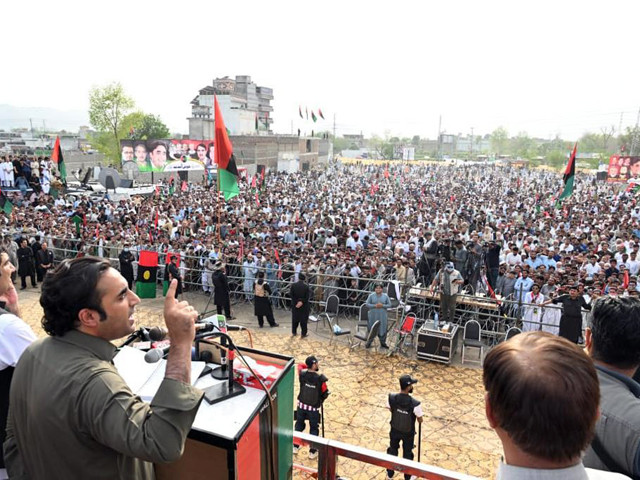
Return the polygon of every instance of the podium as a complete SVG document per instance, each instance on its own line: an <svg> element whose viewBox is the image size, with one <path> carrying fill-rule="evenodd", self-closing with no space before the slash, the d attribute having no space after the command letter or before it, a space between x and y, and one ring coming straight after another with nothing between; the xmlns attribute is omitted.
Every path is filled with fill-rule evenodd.
<svg viewBox="0 0 640 480"><path fill-rule="evenodd" d="M254 359L263 369L274 371L264 381L274 399L272 412L265 393L256 380L241 370L240 383L247 389L244 394L213 404L203 399L187 439L183 456L178 461L168 464L155 464L157 480L288 480L292 479L292 451L294 368L294 358L248 348L238 347L244 357ZM204 339L196 344L197 354L205 350L212 352L214 358L219 358L218 342ZM209 374L197 380L195 386L202 389L227 380L216 380ZM235 370L242 366L236 351Z"/></svg>

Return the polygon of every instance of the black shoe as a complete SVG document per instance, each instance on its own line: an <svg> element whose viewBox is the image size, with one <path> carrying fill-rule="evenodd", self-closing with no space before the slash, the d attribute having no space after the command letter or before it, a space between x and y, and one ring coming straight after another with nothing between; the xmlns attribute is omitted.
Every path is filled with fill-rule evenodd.
<svg viewBox="0 0 640 480"><path fill-rule="evenodd" d="M385 343L381 343L381 348L385 349L389 349L389 346Z"/></svg>
<svg viewBox="0 0 640 480"><path fill-rule="evenodd" d="M24 290L28 287L24 286L20 288L20 290Z"/></svg>
<svg viewBox="0 0 640 480"><path fill-rule="evenodd" d="M259 328L264 328L264 325L259 325Z"/></svg>
<svg viewBox="0 0 640 480"><path fill-rule="evenodd" d="M275 324L270 324L271 329L272 328L277 327L280 325L277 323L273 323Z"/></svg>
<svg viewBox="0 0 640 480"><path fill-rule="evenodd" d="M300 338L306 338L310 335L306 334L304 334L300 336L302 337Z"/></svg>
<svg viewBox="0 0 640 480"><path fill-rule="evenodd" d="M294 337L298 335L296 334L298 333L294 332L292 333L292 337Z"/></svg>

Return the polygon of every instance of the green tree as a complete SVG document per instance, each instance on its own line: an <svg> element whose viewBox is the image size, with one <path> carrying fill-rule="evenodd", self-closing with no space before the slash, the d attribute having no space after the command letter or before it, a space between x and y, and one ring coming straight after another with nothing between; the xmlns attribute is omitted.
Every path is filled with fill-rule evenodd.
<svg viewBox="0 0 640 480"><path fill-rule="evenodd" d="M500 155L504 153L508 145L508 131L504 127L500 126L492 132L490 142L491 148L496 155Z"/></svg>
<svg viewBox="0 0 640 480"><path fill-rule="evenodd" d="M99 134L93 137L102 141L94 141L100 150L112 160L117 161L119 158L119 143L121 136L121 132L122 122L128 112L134 108L134 103L133 99L126 95L122 86L120 83L114 83L101 87L95 87L91 89L89 96L89 119L92 126ZM105 149L101 150L100 145ZM106 137L101 134L107 134Z"/></svg>
<svg viewBox="0 0 640 480"><path fill-rule="evenodd" d="M350 147L352 146L350 140L346 139L343 137L335 137L331 140L333 141L333 145L334 153L338 153L344 150L351 149Z"/></svg>
<svg viewBox="0 0 640 480"><path fill-rule="evenodd" d="M419 135L415 135L412 137L411 144L415 147L419 147L421 139Z"/></svg>
<svg viewBox="0 0 640 480"><path fill-rule="evenodd" d="M522 131L512 140L512 146L511 144L512 152L517 156L523 158L528 158L532 156L532 152L534 151L535 143L532 138L530 138L526 132Z"/></svg>
<svg viewBox="0 0 640 480"><path fill-rule="evenodd" d="M120 131L120 138L128 137L134 139L146 140L170 138L171 134L167 126L163 123L159 117L151 114L146 114L142 112L134 112L124 117Z"/></svg>

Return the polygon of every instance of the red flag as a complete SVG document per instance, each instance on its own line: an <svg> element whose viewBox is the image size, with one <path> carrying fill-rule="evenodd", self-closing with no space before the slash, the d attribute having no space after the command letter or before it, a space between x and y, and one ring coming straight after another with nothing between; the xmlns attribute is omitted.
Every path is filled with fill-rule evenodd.
<svg viewBox="0 0 640 480"><path fill-rule="evenodd" d="M281 265L281 263L278 251L275 247L274 249L274 253L276 261L278 265L278 269L277 276L278 278L282 278L282 272L280 267Z"/></svg>
<svg viewBox="0 0 640 480"><path fill-rule="evenodd" d="M240 236L239 244L238 259L240 261L242 260L244 253L244 237L242 236Z"/></svg>
<svg viewBox="0 0 640 480"><path fill-rule="evenodd" d="M86 227L87 223L86 214L83 213L83 226Z"/></svg>
<svg viewBox="0 0 640 480"><path fill-rule="evenodd" d="M372 183L370 190L370 195L373 196L375 192L374 186Z"/></svg>
<svg viewBox="0 0 640 480"><path fill-rule="evenodd" d="M99 224L96 225L95 234L95 235L96 240L99 236Z"/></svg>
<svg viewBox="0 0 640 480"><path fill-rule="evenodd" d="M157 209L155 213L154 225L157 230L158 227L159 216L159 212Z"/></svg>
<svg viewBox="0 0 640 480"><path fill-rule="evenodd" d="M626 289L628 288L629 282L629 273L628 269L625 269L623 280L623 288Z"/></svg>
<svg viewBox="0 0 640 480"><path fill-rule="evenodd" d="M389 167L385 166L384 174L384 178L388 179L389 177L389 173L388 168Z"/></svg>
<svg viewBox="0 0 640 480"><path fill-rule="evenodd" d="M256 189L257 178L257 174L252 177L251 189L252 188Z"/></svg>
<svg viewBox="0 0 640 480"><path fill-rule="evenodd" d="M188 190L187 182L185 181L182 182L181 191L184 192Z"/></svg>
<svg viewBox="0 0 640 480"><path fill-rule="evenodd" d="M321 109L318 110L319 115L323 120L325 119Z"/></svg>
<svg viewBox="0 0 640 480"><path fill-rule="evenodd" d="M263 168L261 172L261 186L264 182L264 180L265 172L266 168Z"/></svg>
<svg viewBox="0 0 640 480"><path fill-rule="evenodd" d="M155 191L156 196L159 196L160 194L160 187L157 185L156 184Z"/></svg>
<svg viewBox="0 0 640 480"><path fill-rule="evenodd" d="M260 203L258 194L256 191L255 196L255 200L257 205L260 206Z"/></svg>

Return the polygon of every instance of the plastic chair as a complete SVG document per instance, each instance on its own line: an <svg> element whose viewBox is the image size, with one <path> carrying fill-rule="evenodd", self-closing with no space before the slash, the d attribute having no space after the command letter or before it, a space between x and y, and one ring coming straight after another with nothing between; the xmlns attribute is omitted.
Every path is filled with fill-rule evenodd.
<svg viewBox="0 0 640 480"><path fill-rule="evenodd" d="M402 346L406 344L408 338L411 338L411 343L413 343L414 337L414 331L416 324L416 318L415 314L411 313L406 316L399 329L397 327L394 332L397 336L394 344L387 354L390 356L397 352L401 352L403 350Z"/></svg>
<svg viewBox="0 0 640 480"><path fill-rule="evenodd" d="M364 343L365 348L370 348L373 343L378 335L380 327L380 321L376 321L368 332L364 333L357 333L353 336L354 342L351 347L354 348Z"/></svg>
<svg viewBox="0 0 640 480"><path fill-rule="evenodd" d="M462 364L464 364L465 356L465 350L470 347L479 349L479 362L482 366L483 359L484 345L481 340L481 328L479 322L474 320L470 320L465 323L464 329L462 351Z"/></svg>
<svg viewBox="0 0 640 480"><path fill-rule="evenodd" d="M330 340L329 345L331 345L334 339L339 337L346 336L350 347L353 343L351 335L351 329L343 329L339 326L335 317L329 317L330 331Z"/></svg>
<svg viewBox="0 0 640 480"><path fill-rule="evenodd" d="M507 331L505 337L505 341L506 341L515 336L523 332L522 331L520 328L514 327L510 327Z"/></svg>
<svg viewBox="0 0 640 480"><path fill-rule="evenodd" d="M330 295L327 299L325 306L325 310L317 317L318 321L316 324L316 332L321 318L323 322L323 327L327 321L331 324L331 320L337 318L340 306L340 301L338 295Z"/></svg>

